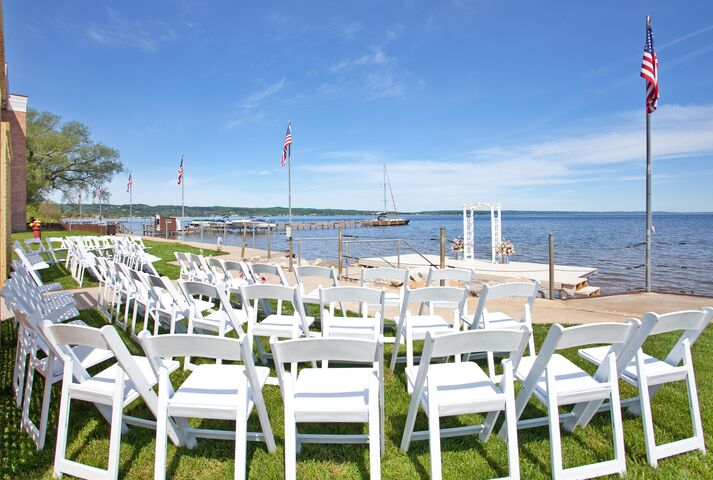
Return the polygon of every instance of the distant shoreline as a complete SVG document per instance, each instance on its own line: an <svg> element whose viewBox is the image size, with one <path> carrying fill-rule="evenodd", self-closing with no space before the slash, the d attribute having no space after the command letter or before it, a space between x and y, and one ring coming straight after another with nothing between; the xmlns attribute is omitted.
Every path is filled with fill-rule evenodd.
<svg viewBox="0 0 713 480"><path fill-rule="evenodd" d="M233 207L213 206L207 207L185 206L186 217L202 217L221 216L244 217L286 217L289 209L282 207ZM292 208L293 217L315 216L326 217L339 217L350 216L373 217L377 211L367 210L300 208ZM606 211L556 210L513 210L502 210L503 215L524 215L531 214L546 215L569 214L604 215L644 215L645 211ZM181 217L181 205L159 205L133 204L132 209L132 217L150 217L158 214L177 217ZM109 204L102 206L102 216L106 218L121 218L129 216L129 204ZM402 211L396 212L397 215L420 216L460 215L463 211L454 209L450 210L416 211L412 212ZM76 204L59 204L62 214L69 217L76 216L78 209ZM82 210L83 216L99 215L99 204L82 204ZM708 211L692 212L663 211L654 211L654 214L704 215L713 213ZM483 210L476 212L480 215L489 215L489 211Z"/></svg>

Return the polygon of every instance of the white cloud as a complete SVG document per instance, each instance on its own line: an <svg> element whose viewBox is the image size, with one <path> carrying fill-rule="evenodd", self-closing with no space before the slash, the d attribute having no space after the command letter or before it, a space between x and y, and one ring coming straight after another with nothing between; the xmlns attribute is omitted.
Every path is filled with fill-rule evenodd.
<svg viewBox="0 0 713 480"><path fill-rule="evenodd" d="M286 78L282 78L282 79L262 89L247 96L244 101L243 107L250 108L254 106L263 100L277 93L283 89L287 84Z"/></svg>
<svg viewBox="0 0 713 480"><path fill-rule="evenodd" d="M394 192L401 208L413 210L445 208L478 198L495 200L507 198L510 206L516 201L524 202L530 189L555 185L606 185L611 182L626 182L641 181L641 176L630 174L632 165L642 165L645 157L645 139L642 112L627 112L599 120L610 124L588 131L543 141L508 145L498 145L467 152L450 161L426 160L396 160L372 151L358 151L326 152L318 157L349 160L303 166L302 171L330 176L336 185L348 180L351 190L360 191L379 184L381 177L381 162L387 162ZM669 159L713 155L713 105L693 106L663 105L654 115L652 151L656 162ZM657 174L655 180L659 183L689 177L690 171L679 175ZM537 208L558 208L544 198L535 198ZM551 192L551 188L538 191Z"/></svg>
<svg viewBox="0 0 713 480"><path fill-rule="evenodd" d="M129 46L151 53L157 51L160 45L175 40L178 36L172 27L165 22L156 20L133 19L114 9L107 7L108 21L104 23L90 23L86 31L89 38L97 43L113 46Z"/></svg>

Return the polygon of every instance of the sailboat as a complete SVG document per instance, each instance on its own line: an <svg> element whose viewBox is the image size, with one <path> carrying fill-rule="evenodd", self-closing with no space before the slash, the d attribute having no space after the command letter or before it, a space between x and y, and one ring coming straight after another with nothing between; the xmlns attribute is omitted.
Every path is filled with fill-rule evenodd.
<svg viewBox="0 0 713 480"><path fill-rule="evenodd" d="M368 226L373 226L377 227L386 226L401 226L408 225L410 220L401 218L396 216L396 207L392 189L389 180L385 163L383 167L384 181L384 211L376 213L377 217L375 219L363 221L362 224ZM388 216L387 209L387 185L391 195L394 217Z"/></svg>

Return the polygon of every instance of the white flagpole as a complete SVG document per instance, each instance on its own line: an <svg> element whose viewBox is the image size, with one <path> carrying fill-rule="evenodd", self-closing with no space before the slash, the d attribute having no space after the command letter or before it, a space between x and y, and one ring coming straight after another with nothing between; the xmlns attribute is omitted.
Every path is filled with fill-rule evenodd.
<svg viewBox="0 0 713 480"><path fill-rule="evenodd" d="M130 197L130 219L133 219L132 209L133 199L133 178L129 189Z"/></svg>
<svg viewBox="0 0 713 480"><path fill-rule="evenodd" d="M652 212L651 199L652 189L651 178L652 174L651 155L651 115L647 104L646 111L646 213L645 270L645 290L647 293L651 292L651 248L652 226ZM647 15L646 20L646 32L650 27L651 17Z"/></svg>
<svg viewBox="0 0 713 480"><path fill-rule="evenodd" d="M181 214L182 218L185 217L184 195L185 175L184 157L182 153L181 166L181 187L182 205Z"/></svg>
<svg viewBox="0 0 713 480"><path fill-rule="evenodd" d="M289 271L293 271L293 251L292 228L292 221L291 198L291 143L288 147L288 156L287 160L288 164L288 219L289 231ZM291 121L287 121L291 136Z"/></svg>

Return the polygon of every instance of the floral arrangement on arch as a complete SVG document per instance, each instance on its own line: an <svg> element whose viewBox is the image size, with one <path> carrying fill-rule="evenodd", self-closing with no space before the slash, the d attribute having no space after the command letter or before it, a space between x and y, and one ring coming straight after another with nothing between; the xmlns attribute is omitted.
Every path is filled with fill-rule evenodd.
<svg viewBox="0 0 713 480"><path fill-rule="evenodd" d="M502 240L496 247L496 254L504 256L509 256L515 254L515 247L511 242L506 240Z"/></svg>
<svg viewBox="0 0 713 480"><path fill-rule="evenodd" d="M464 248L463 239L455 237L452 241L452 251L455 252L462 252Z"/></svg>

